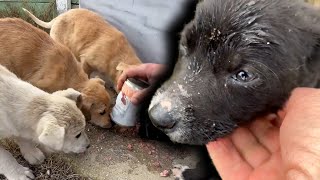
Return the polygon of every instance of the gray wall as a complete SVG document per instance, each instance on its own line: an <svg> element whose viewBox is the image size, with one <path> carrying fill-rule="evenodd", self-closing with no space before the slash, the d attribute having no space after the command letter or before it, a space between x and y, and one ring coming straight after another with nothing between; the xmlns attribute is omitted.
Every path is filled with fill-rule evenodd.
<svg viewBox="0 0 320 180"><path fill-rule="evenodd" d="M116 27L126 35L128 39L135 49L138 55L143 62L168 63L168 49L166 40L166 36L168 32L168 28L172 21L184 11L184 5L190 0L80 0L80 8L86 8L94 11L102 15L105 19Z"/></svg>

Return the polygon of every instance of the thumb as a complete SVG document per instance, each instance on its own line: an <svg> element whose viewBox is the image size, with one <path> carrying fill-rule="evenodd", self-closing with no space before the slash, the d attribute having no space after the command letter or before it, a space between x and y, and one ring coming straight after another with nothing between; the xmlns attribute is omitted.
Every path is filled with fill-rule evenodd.
<svg viewBox="0 0 320 180"><path fill-rule="evenodd" d="M298 108L301 107L302 103L305 104L305 102L304 97L306 96L315 95L316 93L320 94L320 90L315 88L297 88L293 90L288 100L285 104L283 108L279 111L278 112L278 117L279 115L280 119L284 119L285 115L286 117L287 112L298 107Z"/></svg>
<svg viewBox="0 0 320 180"><path fill-rule="evenodd" d="M145 89L144 89L134 94L130 99L131 102L135 105L137 105L141 103L147 96L151 94L152 90L152 88L150 87Z"/></svg>

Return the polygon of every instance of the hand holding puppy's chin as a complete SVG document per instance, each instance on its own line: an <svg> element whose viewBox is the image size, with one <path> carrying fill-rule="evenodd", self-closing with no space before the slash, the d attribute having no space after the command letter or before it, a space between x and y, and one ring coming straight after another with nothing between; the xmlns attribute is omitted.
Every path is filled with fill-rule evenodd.
<svg viewBox="0 0 320 180"><path fill-rule="evenodd" d="M290 180L301 179L318 179L320 172L320 155L319 148L320 144L318 139L320 138L320 122L318 118L320 115L320 90L312 88L297 88L292 93L283 110L279 111L278 119L262 118L257 119L249 125L236 129L232 134L228 136L209 143L207 146L208 151L222 179L262 179L267 176L270 179L286 179ZM235 167L233 162L238 162L238 165Z"/></svg>

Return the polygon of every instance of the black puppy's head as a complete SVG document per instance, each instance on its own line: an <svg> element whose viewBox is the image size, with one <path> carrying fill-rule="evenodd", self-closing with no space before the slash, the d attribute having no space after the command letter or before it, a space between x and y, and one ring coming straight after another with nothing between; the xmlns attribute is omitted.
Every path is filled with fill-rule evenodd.
<svg viewBox="0 0 320 180"><path fill-rule="evenodd" d="M149 108L149 115L154 125L164 131L173 141L191 144L203 144L229 134L239 125L246 122L263 113L275 111L282 106L294 87L303 85L312 86L316 75L310 75L310 69L307 62L310 61L319 37L311 26L315 21L319 22L316 15L306 14L310 9L295 1L288 0L204 0L198 4L195 17L184 29L181 35L179 58L175 67L172 77L161 86L153 98Z"/></svg>

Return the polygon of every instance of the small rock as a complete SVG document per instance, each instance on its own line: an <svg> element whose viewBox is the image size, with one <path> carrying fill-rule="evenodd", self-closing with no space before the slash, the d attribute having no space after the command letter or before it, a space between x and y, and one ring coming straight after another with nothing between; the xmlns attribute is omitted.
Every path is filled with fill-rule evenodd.
<svg viewBox="0 0 320 180"><path fill-rule="evenodd" d="M153 166L157 168L160 168L161 166L160 162L156 162L152 164L154 165Z"/></svg>
<svg viewBox="0 0 320 180"><path fill-rule="evenodd" d="M130 144L129 143L127 147L129 151L132 151L133 150L133 146Z"/></svg>
<svg viewBox="0 0 320 180"><path fill-rule="evenodd" d="M170 171L168 170L163 170L160 174L161 177L168 177L170 175Z"/></svg>
<svg viewBox="0 0 320 180"><path fill-rule="evenodd" d="M50 170L49 171L48 169L46 173L49 177L51 173L50 174Z"/></svg>
<svg viewBox="0 0 320 180"><path fill-rule="evenodd" d="M149 151L148 154L151 155L152 153L153 152Z"/></svg>

